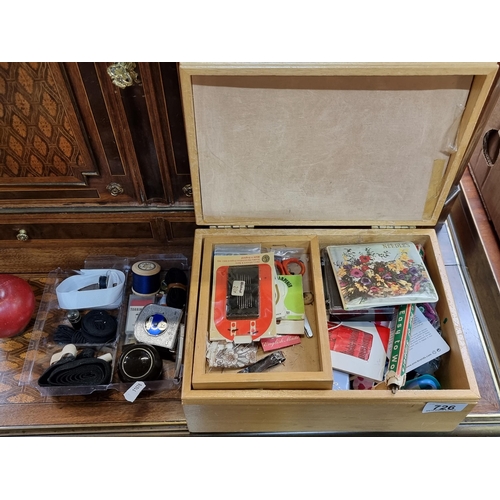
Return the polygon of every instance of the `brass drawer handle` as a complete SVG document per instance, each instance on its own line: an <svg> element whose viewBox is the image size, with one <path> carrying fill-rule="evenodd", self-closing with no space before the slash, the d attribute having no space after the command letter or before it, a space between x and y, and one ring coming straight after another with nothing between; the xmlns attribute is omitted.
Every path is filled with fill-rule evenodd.
<svg viewBox="0 0 500 500"><path fill-rule="evenodd" d="M483 148L482 152L487 164L490 168L494 166L499 156L500 152L500 130L491 129L484 135L483 140Z"/></svg>
<svg viewBox="0 0 500 500"><path fill-rule="evenodd" d="M135 70L136 64L132 62L117 62L107 68L107 74L111 77L112 83L119 87L123 89L127 87L131 86L135 84L139 84L138 74Z"/></svg>
<svg viewBox="0 0 500 500"><path fill-rule="evenodd" d="M22 241L26 241L30 238L29 237L24 229L20 229L17 234L16 236L17 240Z"/></svg>

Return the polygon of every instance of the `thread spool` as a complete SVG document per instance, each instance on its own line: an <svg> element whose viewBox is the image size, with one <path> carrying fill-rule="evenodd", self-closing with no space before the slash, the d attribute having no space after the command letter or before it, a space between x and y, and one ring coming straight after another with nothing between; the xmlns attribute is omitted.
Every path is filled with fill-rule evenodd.
<svg viewBox="0 0 500 500"><path fill-rule="evenodd" d="M82 318L80 312L77 310L71 310L67 312L67 318L75 330L79 330L81 326L81 322Z"/></svg>
<svg viewBox="0 0 500 500"><path fill-rule="evenodd" d="M161 268L158 263L151 261L138 261L132 267L132 273L133 277L132 290L133 294L145 296L156 294L160 289L160 274Z"/></svg>
<svg viewBox="0 0 500 500"><path fill-rule="evenodd" d="M166 304L170 307L181 309L183 308L186 302L187 292L187 286L188 282L186 274L184 271L178 268L172 268L167 271L164 279L161 284L161 288L166 295Z"/></svg>
<svg viewBox="0 0 500 500"><path fill-rule="evenodd" d="M162 373L163 364L159 353L153 345L142 344L129 344L125 346L118 362L118 370L120 379L124 382L134 382L139 380L146 381L155 380L159 379Z"/></svg>

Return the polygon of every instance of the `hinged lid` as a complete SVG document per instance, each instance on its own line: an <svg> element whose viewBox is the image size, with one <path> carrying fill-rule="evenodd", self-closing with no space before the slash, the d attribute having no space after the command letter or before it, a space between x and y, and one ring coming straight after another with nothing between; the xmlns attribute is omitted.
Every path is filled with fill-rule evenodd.
<svg viewBox="0 0 500 500"><path fill-rule="evenodd" d="M393 225L376 225L371 227L373 228L371 229L415 229L416 227L417 226L401 225L397 226Z"/></svg>
<svg viewBox="0 0 500 500"><path fill-rule="evenodd" d="M255 227L252 225L243 226L237 225L239 226L218 225L214 225L209 227L212 229L247 229Z"/></svg>
<svg viewBox="0 0 500 500"><path fill-rule="evenodd" d="M497 69L496 63L391 63L387 64L361 63L180 63L180 71L196 218L199 225L318 226L435 226L454 179L462 164L467 147Z"/></svg>

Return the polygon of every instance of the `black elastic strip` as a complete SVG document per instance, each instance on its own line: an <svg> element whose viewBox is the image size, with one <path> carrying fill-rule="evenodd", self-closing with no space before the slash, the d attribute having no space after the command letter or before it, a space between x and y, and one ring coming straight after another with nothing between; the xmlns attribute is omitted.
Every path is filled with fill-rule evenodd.
<svg viewBox="0 0 500 500"><path fill-rule="evenodd" d="M76 345L92 343L99 344L103 344L115 339L117 328L117 319L104 310L92 310L82 317L81 325L81 329L77 330L67 325L58 325L54 333L54 341L59 344L67 344L71 343Z"/></svg>
<svg viewBox="0 0 500 500"><path fill-rule="evenodd" d="M75 329L69 326L61 324L57 326L56 330L54 333L54 341L59 344L68 344L72 343L77 344L80 342L76 342L74 337L76 333L78 333Z"/></svg>
<svg viewBox="0 0 500 500"><path fill-rule="evenodd" d="M116 337L117 325L116 319L107 312L108 311L95 309L90 311L83 317L80 332L82 336L86 339L87 343L105 343L112 340Z"/></svg>
<svg viewBox="0 0 500 500"><path fill-rule="evenodd" d="M38 381L39 386L80 386L101 385L110 383L111 379L111 367L109 362L96 358L89 358L77 359L72 358L68 359L63 359L50 366Z"/></svg>

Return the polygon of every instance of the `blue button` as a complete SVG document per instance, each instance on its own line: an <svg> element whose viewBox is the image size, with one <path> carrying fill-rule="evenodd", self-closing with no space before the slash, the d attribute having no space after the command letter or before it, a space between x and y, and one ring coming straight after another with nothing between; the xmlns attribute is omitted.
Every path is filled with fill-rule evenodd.
<svg viewBox="0 0 500 500"><path fill-rule="evenodd" d="M160 314L156 313L149 317L145 323L145 327L148 334L156 336L164 333L167 328L167 322L164 316Z"/></svg>

